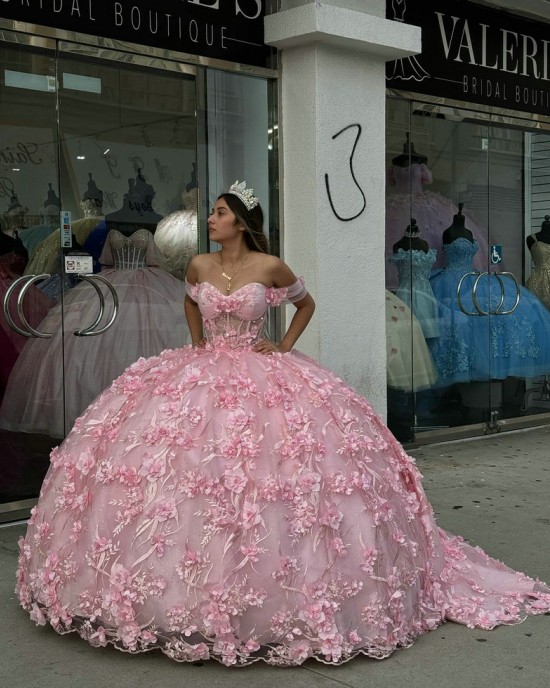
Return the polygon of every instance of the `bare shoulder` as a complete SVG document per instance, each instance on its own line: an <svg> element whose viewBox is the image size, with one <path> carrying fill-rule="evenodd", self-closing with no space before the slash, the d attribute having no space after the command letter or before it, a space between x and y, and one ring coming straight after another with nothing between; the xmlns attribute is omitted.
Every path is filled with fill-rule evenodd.
<svg viewBox="0 0 550 688"><path fill-rule="evenodd" d="M201 277L205 270L207 270L212 263L212 254L204 253L194 255L190 260L187 269L187 280L193 283L201 281Z"/></svg>
<svg viewBox="0 0 550 688"><path fill-rule="evenodd" d="M269 275L274 285L278 287L287 286L291 285L296 281L296 277L293 272L287 264L277 256L269 255L266 254L264 258L264 268Z"/></svg>
<svg viewBox="0 0 550 688"><path fill-rule="evenodd" d="M190 266L193 265L197 267L201 267L209 264L212 260L212 254L208 253L201 253L194 255L191 259L189 263Z"/></svg>

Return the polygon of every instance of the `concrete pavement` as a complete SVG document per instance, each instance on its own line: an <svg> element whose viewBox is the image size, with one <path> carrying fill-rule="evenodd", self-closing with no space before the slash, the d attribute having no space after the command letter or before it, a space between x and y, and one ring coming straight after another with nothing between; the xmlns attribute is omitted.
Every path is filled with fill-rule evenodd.
<svg viewBox="0 0 550 688"><path fill-rule="evenodd" d="M298 668L280 669L258 664L242 669L229 669L212 662L199 666L177 664L157 652L133 656L108 648L94 649L74 634L60 637L49 628L36 627L18 605L13 591L18 539L24 531L22 524L0 529L0 685L4 688L65 688L113 686L117 688L198 688L204 686L230 688L251 687L274 688L284 682L287 688L365 688L480 688L546 688L550 683L550 615L529 618L524 624L485 632L449 623L418 639L412 648L396 652L383 662L359 657L338 668L311 661ZM462 535L513 567L550 582L550 427L499 435L481 439L423 447L412 451L425 478L424 485L436 512L439 525Z"/></svg>

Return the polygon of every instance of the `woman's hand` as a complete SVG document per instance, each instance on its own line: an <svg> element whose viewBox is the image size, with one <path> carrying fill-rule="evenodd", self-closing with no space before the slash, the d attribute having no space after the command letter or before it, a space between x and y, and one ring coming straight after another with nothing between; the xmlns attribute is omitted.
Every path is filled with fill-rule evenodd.
<svg viewBox="0 0 550 688"><path fill-rule="evenodd" d="M207 341L205 337L203 337L198 340L193 342L192 345L193 347L198 348L204 348L206 344Z"/></svg>
<svg viewBox="0 0 550 688"><path fill-rule="evenodd" d="M281 344L274 343L268 340L261 340L252 348L258 353L269 355L275 353L285 353L289 350Z"/></svg>

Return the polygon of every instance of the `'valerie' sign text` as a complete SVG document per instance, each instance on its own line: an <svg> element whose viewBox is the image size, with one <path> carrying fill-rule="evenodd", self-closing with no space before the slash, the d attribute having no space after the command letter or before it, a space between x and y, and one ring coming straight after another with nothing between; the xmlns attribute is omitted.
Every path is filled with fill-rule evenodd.
<svg viewBox="0 0 550 688"><path fill-rule="evenodd" d="M394 88L529 112L550 115L550 34L547 24L542 24L461 0L387 0L387 18L422 26L422 54L388 63L387 72L387 84Z"/></svg>

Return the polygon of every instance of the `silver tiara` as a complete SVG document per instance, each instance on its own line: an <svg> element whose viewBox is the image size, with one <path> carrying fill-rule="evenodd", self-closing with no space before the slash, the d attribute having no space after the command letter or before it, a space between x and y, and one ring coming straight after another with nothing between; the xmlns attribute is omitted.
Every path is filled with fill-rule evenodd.
<svg viewBox="0 0 550 688"><path fill-rule="evenodd" d="M240 199L248 210L251 210L259 204L259 198L254 196L252 188L246 188L246 182L244 181L239 184L238 179L229 189L227 193L235 195Z"/></svg>

